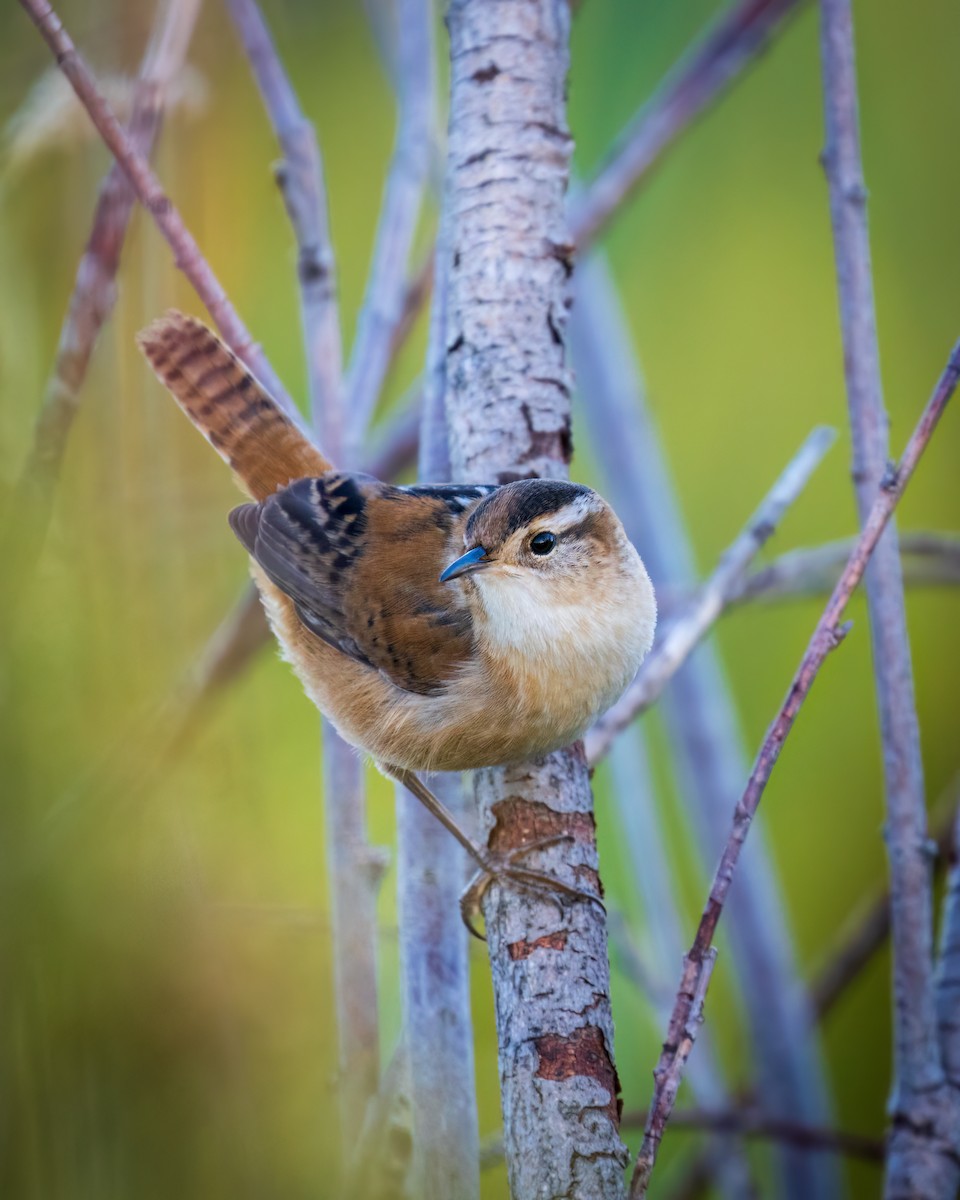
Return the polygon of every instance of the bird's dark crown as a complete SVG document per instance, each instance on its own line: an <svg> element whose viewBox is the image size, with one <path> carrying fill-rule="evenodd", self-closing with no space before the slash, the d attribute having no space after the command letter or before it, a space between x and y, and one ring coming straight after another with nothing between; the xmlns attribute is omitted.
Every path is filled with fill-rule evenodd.
<svg viewBox="0 0 960 1200"><path fill-rule="evenodd" d="M480 502L469 517L465 531L465 545L481 544L490 549L502 544L514 532L527 526L536 519L556 512L576 501L593 495L592 490L585 486L565 481L545 479L529 479L505 484Z"/></svg>

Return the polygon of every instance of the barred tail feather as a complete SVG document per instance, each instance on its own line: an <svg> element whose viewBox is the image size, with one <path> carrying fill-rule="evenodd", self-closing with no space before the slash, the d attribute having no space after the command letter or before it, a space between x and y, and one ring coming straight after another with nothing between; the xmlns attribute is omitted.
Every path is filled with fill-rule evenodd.
<svg viewBox="0 0 960 1200"><path fill-rule="evenodd" d="M140 333L136 340L162 383L170 390L182 409L229 466L243 489L259 501L296 479L323 474L333 467L296 427L259 382L210 329L196 319L172 309Z"/></svg>

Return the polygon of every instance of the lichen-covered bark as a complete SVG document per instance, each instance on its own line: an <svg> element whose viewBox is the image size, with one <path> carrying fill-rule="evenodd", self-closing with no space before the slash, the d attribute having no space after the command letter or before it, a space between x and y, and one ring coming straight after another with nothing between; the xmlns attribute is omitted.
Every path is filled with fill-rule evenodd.
<svg viewBox="0 0 960 1200"><path fill-rule="evenodd" d="M565 476L570 453L570 374L565 352L565 327L569 305L570 245L563 214L571 148L564 110L570 12L564 0L452 0L448 18L451 42L452 86L446 206L449 221L446 395L454 478L503 482L520 476ZM586 901L571 903L493 885L484 902L498 1029L506 1159L513 1198L621 1198L626 1154L619 1136L617 1075L614 1066L605 921L601 908ZM585 760L579 746L533 764L477 772L476 789L491 848L500 852L546 838L566 838L530 855L529 863L593 891L599 884L592 802Z"/></svg>

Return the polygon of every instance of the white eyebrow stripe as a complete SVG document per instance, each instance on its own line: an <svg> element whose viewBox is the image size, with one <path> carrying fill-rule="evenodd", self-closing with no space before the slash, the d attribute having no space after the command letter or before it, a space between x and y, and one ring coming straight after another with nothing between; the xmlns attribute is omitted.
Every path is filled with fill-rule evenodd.
<svg viewBox="0 0 960 1200"><path fill-rule="evenodd" d="M601 507L593 495L584 495L577 498L552 514L544 514L536 518L532 524L536 530L548 530L557 534L562 533L581 524L591 512L599 512Z"/></svg>

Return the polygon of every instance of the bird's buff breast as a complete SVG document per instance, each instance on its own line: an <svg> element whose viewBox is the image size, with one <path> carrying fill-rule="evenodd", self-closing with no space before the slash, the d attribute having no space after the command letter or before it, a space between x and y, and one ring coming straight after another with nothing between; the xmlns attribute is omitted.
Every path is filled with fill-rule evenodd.
<svg viewBox="0 0 960 1200"><path fill-rule="evenodd" d="M537 595L524 594L523 585L497 589L493 600L485 593L477 644L483 648L439 694L426 696L403 691L379 674L343 655L303 628L289 599L255 570L270 622L311 698L347 741L384 763L419 771L462 770L521 761L572 743L621 694L636 672L652 640L655 608L648 578L638 560L639 573L631 571L612 592L568 597L569 603L553 603L546 610Z"/></svg>

